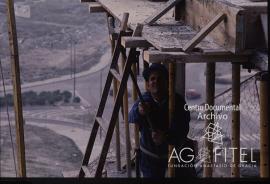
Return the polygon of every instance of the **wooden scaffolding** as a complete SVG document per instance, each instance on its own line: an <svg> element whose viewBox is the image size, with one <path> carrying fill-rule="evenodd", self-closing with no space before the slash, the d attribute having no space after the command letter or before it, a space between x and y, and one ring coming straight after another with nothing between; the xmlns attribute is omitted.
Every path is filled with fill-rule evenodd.
<svg viewBox="0 0 270 184"><path fill-rule="evenodd" d="M250 57L253 53L255 49L268 47L268 39L266 26L253 26L261 24L261 20L267 15L267 2L230 1L224 0L171 0L167 2L153 2L146 0L81 0L81 2L90 2L89 7L90 13L105 12L108 18L108 26L111 42L112 50L115 50L115 41L118 35L114 25L115 19L121 22L122 18L125 13L129 13L129 17L128 21L126 34L130 35L130 31L134 30L138 24L143 24L143 30L139 36L121 36L121 45L126 49L141 49L146 68L149 63L162 63L169 66L169 114L173 117L174 107L174 99L176 72L178 77L181 93L185 95L185 65L189 63L206 63L206 102L210 105L214 105L215 89L215 67L217 62L226 62L232 64L232 105L239 105L240 101L240 67L243 66L252 69L250 63ZM269 177L269 128L267 110L269 108L266 103L260 103L261 109L261 147L260 160L261 164L260 177ZM238 148L234 154L239 155L240 141L240 111L233 111L231 128L232 134L232 147ZM269 90L265 82L266 78L264 73L262 77L261 88L260 87L261 102L265 101L268 97ZM127 119L127 91L123 98L124 110L125 130L126 134L130 134ZM240 177L240 170L238 166L240 159L240 155L233 161L236 166L231 168L231 177ZM119 127L116 122L115 130L117 138L117 153L118 167L120 167L119 160ZM205 167L203 173L204 177L212 177L212 167ZM130 177L130 155L127 154L127 176ZM138 127L135 127L135 145L138 146ZM206 141L205 144L209 150L213 150L213 143ZM116 96L117 85L117 81L114 79L114 96ZM130 140L128 138L126 142L128 153L130 149ZM170 168L168 172L170 177L174 176L174 170ZM136 90L133 90L133 100L137 98ZM208 126L213 120L207 120L205 126ZM136 71L135 64L132 71ZM256 32L256 38L252 37ZM210 114L211 110L206 113Z"/></svg>

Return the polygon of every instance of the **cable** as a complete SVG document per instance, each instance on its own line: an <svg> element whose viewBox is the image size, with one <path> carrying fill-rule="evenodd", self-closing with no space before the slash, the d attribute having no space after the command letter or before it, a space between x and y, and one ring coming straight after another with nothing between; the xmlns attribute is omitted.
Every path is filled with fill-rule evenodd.
<svg viewBox="0 0 270 184"><path fill-rule="evenodd" d="M3 72L2 63L1 58L0 60L0 69L2 81L4 95L4 99L6 107L8 122L9 126L9 130L10 136L12 147L12 152L13 156L14 166L16 176L17 178L17 172L16 163L15 154L13 140L12 136L11 127L10 119L9 110L7 102L6 93L5 84Z"/></svg>

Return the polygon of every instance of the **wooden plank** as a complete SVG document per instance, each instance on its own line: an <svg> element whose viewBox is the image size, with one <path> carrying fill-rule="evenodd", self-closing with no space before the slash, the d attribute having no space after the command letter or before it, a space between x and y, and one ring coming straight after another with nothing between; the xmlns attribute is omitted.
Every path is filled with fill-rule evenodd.
<svg viewBox="0 0 270 184"><path fill-rule="evenodd" d="M145 24L152 25L154 23L165 14L172 8L177 4L183 0L170 0L160 8L151 16L144 21Z"/></svg>
<svg viewBox="0 0 270 184"><path fill-rule="evenodd" d="M198 31L200 30L219 13L223 13L227 15L227 21L217 26L218 27L209 34L209 38L213 39L219 45L235 53L239 53L246 49L255 48L262 43L261 42L260 38L257 44L253 45L256 41L249 33L255 32L257 28L252 23L247 15L252 17L252 11L260 12L261 11L265 11L264 3L260 3L256 6L253 4L247 4L246 1L242 5L243 7L239 6L236 0L232 4L231 0L185 0L184 4L180 7L180 17L184 24L191 27L193 30ZM116 18L120 20L120 19L124 12L129 12L130 16L128 25L131 29L135 28L137 23L143 23L145 19L156 13L156 10L163 6L166 3L155 2L151 2L147 0L98 0L107 11ZM155 23L160 25L165 23L166 24L173 19L169 11ZM180 39L176 36L168 41L176 42ZM154 45L159 45L158 40L154 41L158 44L153 43L145 37L147 41ZM163 43L161 43L160 50L164 48L161 44L164 44L163 37L159 37ZM178 46L177 48L170 50L173 51L179 51ZM156 35L153 28L152 33ZM255 31L246 31L250 29ZM164 51L167 51L166 46ZM148 31L144 29L143 32Z"/></svg>
<svg viewBox="0 0 270 184"><path fill-rule="evenodd" d="M80 0L81 3L90 2L97 2L94 0Z"/></svg>
<svg viewBox="0 0 270 184"><path fill-rule="evenodd" d="M90 2L89 5L89 12L92 13L102 13L107 11L102 7L100 3L96 2Z"/></svg>
<svg viewBox="0 0 270 184"><path fill-rule="evenodd" d="M218 0L220 1L212 0L185 0L185 7L181 9L181 17L185 24L190 25L193 29L198 31L200 30L217 15L220 13L223 13L227 15L227 19L208 35L216 42L216 43L233 52L233 53L240 52L244 49L245 29L243 13L244 9L238 6L232 4L225 0Z"/></svg>
<svg viewBox="0 0 270 184"><path fill-rule="evenodd" d="M156 48L161 51L166 52L172 52L183 51L183 47L196 35L196 32L189 26L184 25L182 22L180 22L173 21L167 24L166 24L151 26L145 25L142 34L143 37ZM222 47L218 45L211 39L208 36L200 42L196 47L196 48L201 49L221 49Z"/></svg>
<svg viewBox="0 0 270 184"><path fill-rule="evenodd" d="M224 49L205 49L201 52L203 52L203 55L216 55L214 56L219 55L224 55L222 56L227 55L225 56L230 55L233 53Z"/></svg>
<svg viewBox="0 0 270 184"><path fill-rule="evenodd" d="M224 53L224 55L221 55L221 53L217 52L217 54L211 54L196 53L174 52L170 52L150 51L145 51L143 56L145 61L152 63L164 62L165 63L171 62L184 63L198 63L219 62L247 62L248 60L249 55L236 55L232 53Z"/></svg>
<svg viewBox="0 0 270 184"><path fill-rule="evenodd" d="M130 14L128 26L134 30L137 24L138 23L143 23L145 19L149 17L155 13L157 9L158 9L166 3L164 2L153 2L146 0L96 0L101 3L104 8L112 15L117 19L120 21L122 17L124 12L128 12ZM162 17L161 20L168 18L169 18L173 15L168 13Z"/></svg>
<svg viewBox="0 0 270 184"><path fill-rule="evenodd" d="M148 48L152 46L153 45L149 43L145 38L141 37L122 37L121 43L124 48Z"/></svg>
<svg viewBox="0 0 270 184"><path fill-rule="evenodd" d="M267 13L268 11L267 9L268 5L267 7L267 2L248 2L250 3L246 3L238 4L238 6L239 6L245 9L245 10L257 12L263 13Z"/></svg>
<svg viewBox="0 0 270 184"><path fill-rule="evenodd" d="M200 42L219 24L226 18L226 15L224 13L220 13L204 27L203 27L198 34L184 46L183 49L185 52L189 52L190 51Z"/></svg>

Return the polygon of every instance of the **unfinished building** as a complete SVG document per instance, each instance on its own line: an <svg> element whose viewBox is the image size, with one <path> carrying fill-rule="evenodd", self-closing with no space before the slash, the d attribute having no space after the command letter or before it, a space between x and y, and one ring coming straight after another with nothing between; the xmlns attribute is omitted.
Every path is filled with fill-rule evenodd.
<svg viewBox="0 0 270 184"><path fill-rule="evenodd" d="M89 9L91 13L102 12L107 13L108 19L108 27L113 50L112 61L117 60L120 53L124 54L120 48L129 49L129 54L126 59L127 63L135 49L140 49L145 63L162 63L168 66L170 75L169 90L170 104L173 104L174 98L174 91L176 90L182 94L185 94L185 84L189 79L185 79L185 66L189 63L206 63L206 103L210 105L215 105L215 62L228 62L232 64L232 95L231 104L235 105L239 105L240 101L240 68L241 66L250 70L258 67L258 60L252 62L251 58L260 50L262 51L266 49L268 44L266 22L267 8L267 2L263 1L224 1L189 0L183 1L171 0L167 2L153 2L142 0L131 1L115 0L97 0L96 2L86 1L81 2L90 2ZM111 122L107 122L102 119L102 110L97 115L95 122L97 126L101 126L107 133L101 154L94 177L102 177L102 171L106 174L106 168L103 168L105 161L116 120L116 116L112 116ZM267 176L269 172L267 151L268 139L262 139L267 137L267 132L261 131L261 144L260 151L261 161L260 174L262 177ZM240 149L240 111L232 111L232 119L231 146ZM88 168L88 158L91 154L92 144L94 140L95 129L91 134L83 162L82 168L80 172L80 176L90 174ZM117 71L111 69L111 79L112 77L121 82L117 96L115 92L116 103L114 107L119 109L117 103L120 98L119 94L123 94L122 82L127 80L125 73L121 76ZM126 164L127 176L131 178L131 156L127 153L127 160ZM237 166L231 168L231 177L240 177L240 168ZM214 169L210 167L205 167L203 173L203 177L211 177ZM260 90L264 89L266 73L262 72L267 68L261 68L261 85ZM115 31L114 20L120 21L122 26L120 32ZM204 145L208 149L213 150L213 142L206 141ZM236 153L239 157L231 162L239 166L240 160L239 149ZM130 140L126 139L126 151L130 150ZM261 126L264 126L263 122L266 117L261 113ZM173 117L174 107L170 105L170 115ZM173 177L174 173L169 168L168 175ZM136 99L136 83L134 86L134 99ZM262 96L267 95L266 91L260 91ZM213 120L207 120L206 126L213 122ZM127 122L127 110L123 117ZM135 140L135 147L138 146L138 140ZM123 97L124 104L127 100L126 96ZM138 139L138 131L135 135L135 139ZM259 35L255 40L253 34ZM106 85L103 92L106 96ZM101 110L105 104L101 102ZM135 65L132 72L136 72ZM131 71L131 78L135 78L132 73ZM116 81L114 84L116 93ZM123 108L129 108L125 104ZM261 112L263 108L269 108L261 106ZM124 131L129 134L129 130ZM105 96L101 97L104 101ZM109 171L106 175L110 176ZM130 129L126 125L126 129ZM131 34L127 36L124 34Z"/></svg>
<svg viewBox="0 0 270 184"><path fill-rule="evenodd" d="M198 63L206 64L205 104L214 106L217 102L222 105L246 106L241 102L242 86L240 79L241 67L250 71L254 70L258 71L254 77L259 81L259 106L260 126L259 135L260 139L259 154L259 177L269 177L269 116L267 112L269 108L268 102L269 96L268 77L268 57L266 53L268 46L267 13L267 2L263 0L259 1L245 0L171 0L164 2L157 2L145 0L80 0L89 4L89 13L105 13L108 20L109 37L111 42L112 56L110 63L110 68L97 112L80 171L76 174L80 177L139 177L139 173L135 173L136 157L131 153L139 147L139 134L138 127L134 126L134 133L131 132L128 122L128 101L127 84L129 75L133 83L132 97L134 101L141 98L140 89L136 79L140 62L146 68L152 63L163 63L169 70L169 122L174 115L175 91L185 96L186 92L186 84L190 80L187 76L186 70L187 64ZM229 162L233 165L227 169L217 169L213 166L209 167L203 166L202 177L238 177L242 176L240 164L242 160L241 155L241 111L248 113L245 109L229 111L230 118L225 120L231 129L228 136L235 155ZM230 63L232 67L231 72L232 81L228 103L222 100L218 102L220 95L215 94L216 63ZM198 140L202 137L190 133L190 138L197 142L198 156L201 149L210 150L210 161L213 165L213 151L217 149L218 144L208 139ZM89 163L90 156L93 151L96 136L99 129L105 131L104 143L99 157L96 161ZM111 85L112 83L115 102L111 115L107 121L103 116L104 110ZM115 162L110 165L110 160L106 161L110 147L114 148ZM119 127L119 111L121 107L124 122L123 129ZM209 128L210 124L215 124L214 119L205 119L205 124L201 129ZM168 168L168 177L175 177L173 168ZM121 148L125 150L124 161L121 155L120 145L125 145ZM206 112L206 116L213 113L221 113L213 109ZM207 134L220 133L213 127ZM122 58L122 66L118 67L118 59ZM115 135L115 145L109 144ZM122 140L121 132L125 132L125 140ZM168 146L169 155L174 147ZM115 28L118 22L121 28ZM225 174L218 174L215 169ZM254 157L252 153L246 157ZM139 56L143 58L139 62ZM199 160L197 165L202 164ZM19 115L17 121L20 122Z"/></svg>

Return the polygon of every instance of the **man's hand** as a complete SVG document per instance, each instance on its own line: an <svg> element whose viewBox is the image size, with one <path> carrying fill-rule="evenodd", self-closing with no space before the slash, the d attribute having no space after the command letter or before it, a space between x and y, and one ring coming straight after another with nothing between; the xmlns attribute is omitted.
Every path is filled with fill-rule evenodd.
<svg viewBox="0 0 270 184"><path fill-rule="evenodd" d="M152 136L153 142L157 145L159 145L163 143L166 139L165 132L164 132L160 130L156 130L152 132Z"/></svg>
<svg viewBox="0 0 270 184"><path fill-rule="evenodd" d="M151 111L151 104L147 102L146 102L143 104L140 102L138 106L138 110L140 114L140 115L144 116L145 115Z"/></svg>

